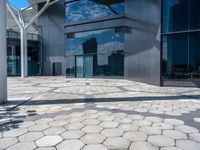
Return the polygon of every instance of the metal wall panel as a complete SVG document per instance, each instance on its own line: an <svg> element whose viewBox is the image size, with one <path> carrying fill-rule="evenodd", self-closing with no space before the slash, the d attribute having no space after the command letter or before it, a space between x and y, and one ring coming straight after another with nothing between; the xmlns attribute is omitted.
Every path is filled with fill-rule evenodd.
<svg viewBox="0 0 200 150"><path fill-rule="evenodd" d="M151 84L160 85L160 64L161 66L160 57L161 53L160 42L161 15L161 0L125 0L125 14L127 18L126 26L128 27L125 36L125 78L128 79L147 83Z"/></svg>
<svg viewBox="0 0 200 150"><path fill-rule="evenodd" d="M42 44L43 44L42 53L43 58L42 63L43 68L42 69L42 74L45 75L53 75L53 63L59 62L58 61L63 63L62 65L63 69L62 74L65 75L65 64L66 62L64 61L65 57L65 38L64 31L65 15L65 11L64 0L59 0L59 2L49 7L42 15L39 19L39 25L41 30ZM43 5L41 4L40 3L39 8Z"/></svg>

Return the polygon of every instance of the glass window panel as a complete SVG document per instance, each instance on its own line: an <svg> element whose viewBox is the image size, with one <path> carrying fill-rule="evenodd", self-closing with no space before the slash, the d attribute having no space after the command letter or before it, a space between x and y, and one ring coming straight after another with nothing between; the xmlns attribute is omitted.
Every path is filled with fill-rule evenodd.
<svg viewBox="0 0 200 150"><path fill-rule="evenodd" d="M191 7L190 12L190 25L191 29L200 29L200 1L198 0L190 0L190 9Z"/></svg>
<svg viewBox="0 0 200 150"><path fill-rule="evenodd" d="M200 32L196 33L191 33L190 36L190 40L189 55L189 64L190 70L189 68L190 72L191 78L200 78L200 41L199 43L200 39Z"/></svg>
<svg viewBox="0 0 200 150"><path fill-rule="evenodd" d="M78 23L78 22L90 20L95 19L112 16L125 14L124 13L124 0L108 1L90 0L82 0L66 4L66 23L70 24L71 23Z"/></svg>
<svg viewBox="0 0 200 150"><path fill-rule="evenodd" d="M171 79L169 78L178 79L184 79L188 78L188 72L189 68L188 63L188 34L179 34L175 35L168 35L163 37L163 76L166 78Z"/></svg>
<svg viewBox="0 0 200 150"><path fill-rule="evenodd" d="M189 4L189 0L163 0L163 32L167 32L180 31L187 30L188 28L188 20Z"/></svg>

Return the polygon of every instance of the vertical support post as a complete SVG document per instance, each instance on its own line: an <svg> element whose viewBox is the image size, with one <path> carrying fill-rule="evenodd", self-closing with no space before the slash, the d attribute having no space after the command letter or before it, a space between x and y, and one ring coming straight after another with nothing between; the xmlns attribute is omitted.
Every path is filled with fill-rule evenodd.
<svg viewBox="0 0 200 150"><path fill-rule="evenodd" d="M7 50L6 33L6 0L0 0L0 104L2 104L6 103L7 99Z"/></svg>
<svg viewBox="0 0 200 150"><path fill-rule="evenodd" d="M27 44L27 33L26 29L22 28L20 29L21 35L21 77L24 78L28 77L28 61L27 56L28 58L27 54L28 56L27 49L28 49Z"/></svg>
<svg viewBox="0 0 200 150"><path fill-rule="evenodd" d="M16 46L14 45L13 44L11 48L13 49L11 49L12 63L12 75L16 75L16 71L17 67L16 62Z"/></svg>

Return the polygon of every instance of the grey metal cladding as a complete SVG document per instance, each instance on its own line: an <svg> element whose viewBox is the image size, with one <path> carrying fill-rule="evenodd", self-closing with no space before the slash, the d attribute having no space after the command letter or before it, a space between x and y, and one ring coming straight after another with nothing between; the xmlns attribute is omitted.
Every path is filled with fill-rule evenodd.
<svg viewBox="0 0 200 150"><path fill-rule="evenodd" d="M160 43L160 39L161 17L161 0L125 0L125 14L127 18L126 26L128 26L125 36L125 78L128 79L147 83L151 84L160 85L160 64L161 66L160 57L161 52Z"/></svg>
<svg viewBox="0 0 200 150"><path fill-rule="evenodd" d="M38 20L41 31L42 42L43 46L42 52L43 60L42 67L43 67L42 71L43 70L42 74L45 75L52 75L52 63L51 65L48 59L49 57L60 56L65 56L65 40L64 33L65 13L65 9L64 4L65 0L59 0L59 2L54 5L50 6L42 15ZM41 4L40 3L39 8L43 5Z"/></svg>

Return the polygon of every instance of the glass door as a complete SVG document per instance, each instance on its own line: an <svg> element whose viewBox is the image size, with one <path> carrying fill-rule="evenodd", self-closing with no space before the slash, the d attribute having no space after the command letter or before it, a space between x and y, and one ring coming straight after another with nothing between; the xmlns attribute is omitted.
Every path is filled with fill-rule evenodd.
<svg viewBox="0 0 200 150"><path fill-rule="evenodd" d="M93 56L85 56L84 64L85 72L85 77L88 78L93 76Z"/></svg>
<svg viewBox="0 0 200 150"><path fill-rule="evenodd" d="M84 76L84 57L82 56L76 56L76 77L79 78L83 78Z"/></svg>

